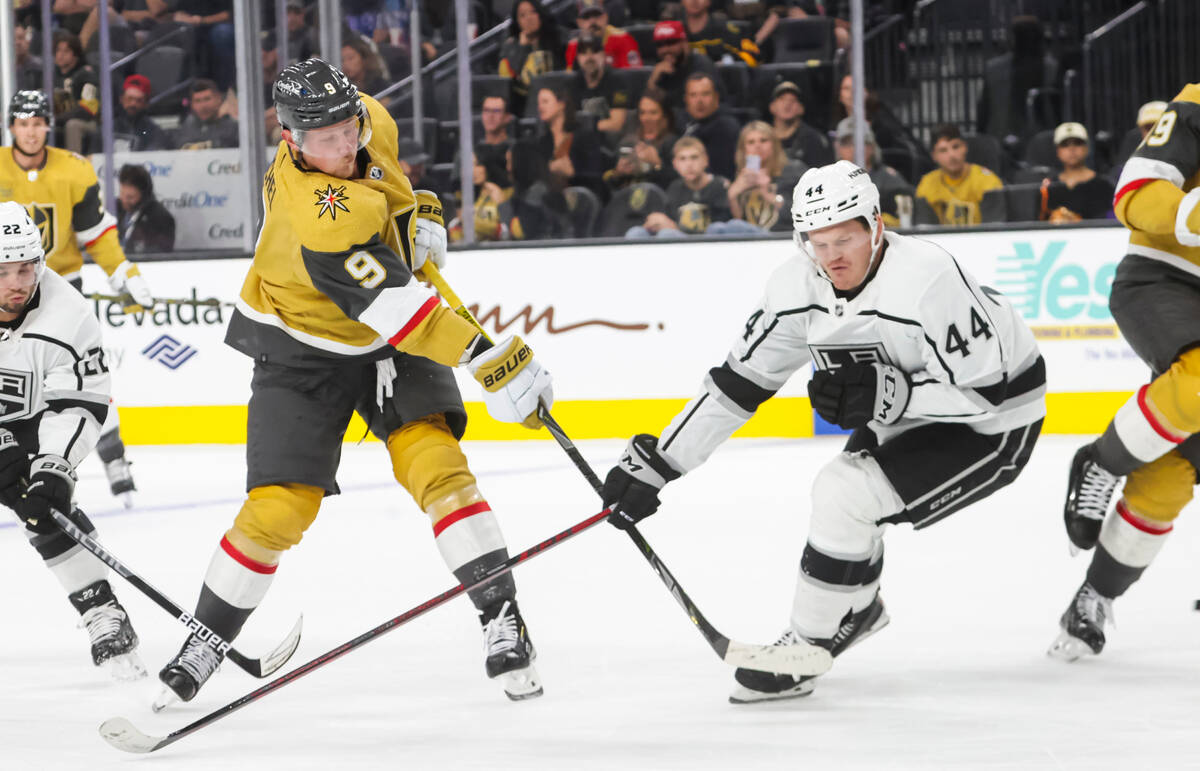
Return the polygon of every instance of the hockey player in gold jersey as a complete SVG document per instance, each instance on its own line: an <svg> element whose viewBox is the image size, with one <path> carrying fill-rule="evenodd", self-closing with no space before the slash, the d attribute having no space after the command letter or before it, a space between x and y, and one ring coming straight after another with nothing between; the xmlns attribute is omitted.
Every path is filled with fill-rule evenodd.
<svg viewBox="0 0 1200 771"><path fill-rule="evenodd" d="M115 218L104 208L99 182L90 161L75 153L46 145L53 128L53 108L44 94L36 91L17 91L8 104L8 124L14 140L12 146L0 148L0 200L14 200L24 205L42 234L47 266L80 289L84 250L105 271L115 292L130 294L136 303L149 309L154 300L137 266L127 260L118 240ZM135 488L119 431L116 409L111 409L96 451L104 464L112 492L131 506L130 494Z"/></svg>
<svg viewBox="0 0 1200 771"><path fill-rule="evenodd" d="M511 337L493 346L413 277L427 261L444 262L446 238L437 197L426 191L413 191L397 160L397 127L377 101L360 94L341 71L315 58L286 68L274 83L274 100L284 139L264 179L264 221L255 254L227 333L226 342L255 359L247 439L247 500L214 552L194 615L227 641L233 639L265 594L284 551L297 544L316 516L323 496L339 492L335 479L343 437L352 414L357 411L388 450L395 477L429 516L438 549L455 576L465 584L508 557L497 520L475 482L459 444L467 419L450 367L467 365L484 387L484 401L493 418L536 427L538 401L552 402L550 377L520 338ZM483 623L488 677L500 678L510 699L530 698L543 692L532 663L535 654L516 604L514 581L507 575L469 593ZM218 653L193 635L159 675L167 687L159 707L176 697L189 701L221 662Z"/></svg>
<svg viewBox="0 0 1200 771"><path fill-rule="evenodd" d="M1104 626L1111 617L1111 603L1137 581L1161 548L1182 508L1191 500L1200 464L1200 319L1200 84L1189 84L1176 96L1123 169L1114 199L1115 214L1130 231L1128 253L1118 267L1110 298L1110 309L1125 339L1155 375L1121 407L1100 439L1079 449L1073 460L1064 512L1068 534L1074 548L1097 548L1085 580L1060 622L1061 632L1049 653L1068 660L1100 653L1105 643ZM1110 499L1121 476L1126 477L1123 493L1112 512L1107 509Z"/></svg>

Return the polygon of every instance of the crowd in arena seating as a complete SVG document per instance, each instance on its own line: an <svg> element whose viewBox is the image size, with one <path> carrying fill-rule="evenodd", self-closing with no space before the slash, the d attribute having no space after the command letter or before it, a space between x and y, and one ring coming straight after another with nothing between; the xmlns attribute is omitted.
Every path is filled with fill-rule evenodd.
<svg viewBox="0 0 1200 771"><path fill-rule="evenodd" d="M483 240L610 236L678 238L694 235L788 231L791 189L807 168L853 157L855 121L845 48L849 45L848 3L806 0L471 0L471 33L508 22L506 37L494 55L474 61L474 233ZM1027 91L1057 81L1059 64L1043 47L1044 30L1035 18L1017 17L1009 34L1011 50L987 62L974 125L950 124L915 133L868 87L865 108L866 167L881 191L885 218L893 226L1040 220L1062 222L1111 218L1112 187L1122 164L1164 109L1161 102L1146 103L1129 134L1100 153L1086 127L1075 121L1028 127L1023 102ZM107 0L114 57L150 46L114 75L114 131L117 150L162 150L237 147L239 117L234 68L232 0ZM84 153L99 151L98 0L55 0L53 51L41 52L40 11L32 0L17 0L15 48L20 88L40 88L44 60L54 68L57 144ZM450 0L343 0L341 67L362 92L375 95L409 74L409 16L412 2L421 3L420 60L426 64L454 48L456 19ZM403 127L402 163L445 200L454 239L462 233L456 114L442 110L429 129L412 130L411 103L393 95L382 100ZM270 104L270 84L281 66L318 54L315 0L286 0L287 61L280 60L273 3L263 3L262 67L267 109L260 124L267 143L279 142L280 128ZM905 0L867 0L867 22L913 10Z"/></svg>

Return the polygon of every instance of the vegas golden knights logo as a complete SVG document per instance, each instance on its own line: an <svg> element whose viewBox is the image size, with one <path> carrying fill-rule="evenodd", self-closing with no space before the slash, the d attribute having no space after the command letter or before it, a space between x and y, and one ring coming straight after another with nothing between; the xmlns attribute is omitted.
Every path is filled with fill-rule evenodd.
<svg viewBox="0 0 1200 771"><path fill-rule="evenodd" d="M631 209L636 212L640 212L646 203L648 195L647 189L642 186L636 186L633 190L630 197L629 204Z"/></svg>
<svg viewBox="0 0 1200 771"><path fill-rule="evenodd" d="M758 188L754 188L743 193L740 197L740 202L743 212L744 220L765 230L769 230L778 221L779 211L774 204L775 195L767 196Z"/></svg>
<svg viewBox="0 0 1200 771"><path fill-rule="evenodd" d="M52 204L40 204L35 202L26 206L29 215L41 233L43 250L47 256L53 253L56 245L56 206Z"/></svg>
<svg viewBox="0 0 1200 771"><path fill-rule="evenodd" d="M691 202L679 207L678 225L683 232L694 234L704 233L707 229L711 220L708 206L701 203Z"/></svg>

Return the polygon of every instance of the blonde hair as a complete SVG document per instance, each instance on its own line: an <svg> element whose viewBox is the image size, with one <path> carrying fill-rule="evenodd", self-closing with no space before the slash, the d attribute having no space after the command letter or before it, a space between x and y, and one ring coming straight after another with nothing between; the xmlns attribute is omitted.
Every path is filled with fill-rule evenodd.
<svg viewBox="0 0 1200 771"><path fill-rule="evenodd" d="M781 143L772 126L764 121L755 120L748 123L742 128L738 138L735 156L735 165L739 172L745 168L746 156L745 146L749 134L756 131L766 136L771 145L770 155L763 160L763 169L773 179L779 177L788 160Z"/></svg>
<svg viewBox="0 0 1200 771"><path fill-rule="evenodd" d="M672 157L678 154L679 151L689 149L696 149L707 158L707 149L701 140L692 136L685 136L676 141L672 150Z"/></svg>

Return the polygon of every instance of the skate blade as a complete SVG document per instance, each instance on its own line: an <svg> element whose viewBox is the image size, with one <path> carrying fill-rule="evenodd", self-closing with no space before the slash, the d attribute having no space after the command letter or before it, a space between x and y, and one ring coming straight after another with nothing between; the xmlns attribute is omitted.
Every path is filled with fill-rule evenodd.
<svg viewBox="0 0 1200 771"><path fill-rule="evenodd" d="M110 674L116 681L129 682L140 680L147 676L147 671L144 665L136 653L131 652L111 657L101 665L108 668Z"/></svg>
<svg viewBox="0 0 1200 771"><path fill-rule="evenodd" d="M1048 656L1066 662L1072 662L1084 657L1097 655L1088 644L1064 631L1062 631L1047 651Z"/></svg>
<svg viewBox="0 0 1200 771"><path fill-rule="evenodd" d="M540 678L533 665L501 674L497 679L499 679L507 697L513 701L519 701L531 699L542 696L544 692Z"/></svg>
<svg viewBox="0 0 1200 771"><path fill-rule="evenodd" d="M152 712L157 713L161 712L168 707L180 701L179 696L173 692L169 687L164 687L159 695L151 705Z"/></svg>
<svg viewBox="0 0 1200 771"><path fill-rule="evenodd" d="M776 693L761 692L747 688L739 684L735 686L735 690L729 695L729 703L734 704L748 704L795 699L810 695L815 688L815 681L809 680L801 683L788 690Z"/></svg>
<svg viewBox="0 0 1200 771"><path fill-rule="evenodd" d="M134 505L133 497L131 492L123 492L115 495L115 496L122 504L125 509L132 509Z"/></svg>

